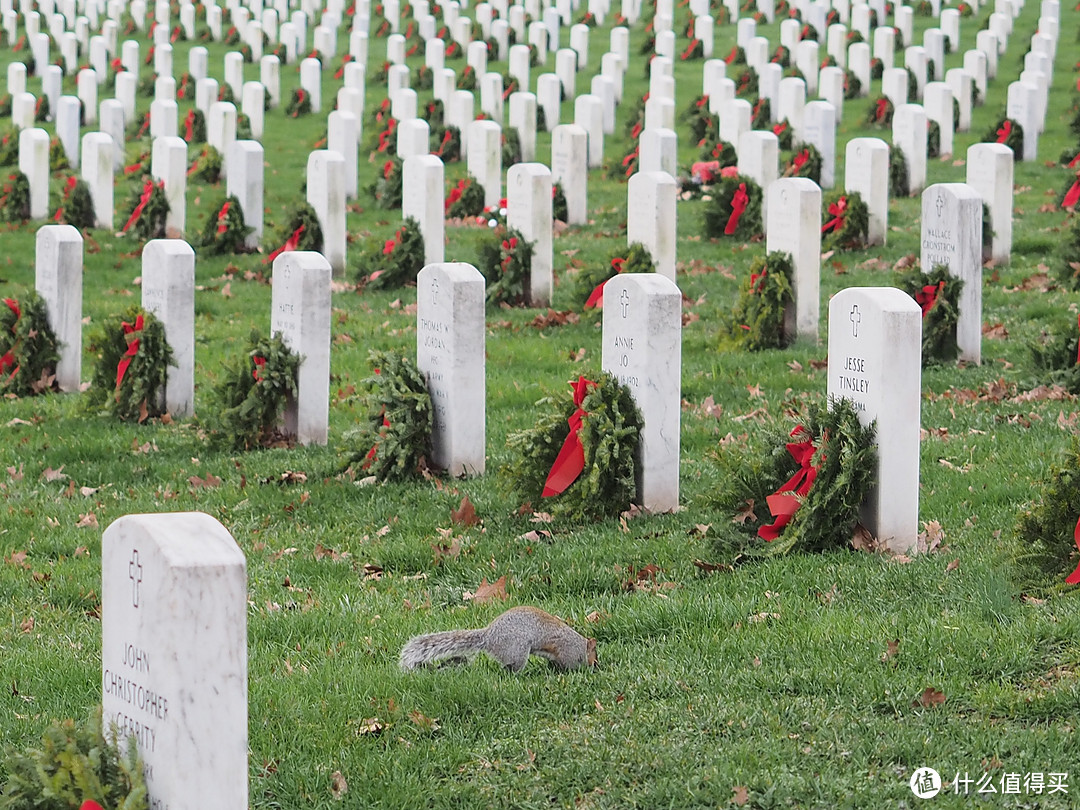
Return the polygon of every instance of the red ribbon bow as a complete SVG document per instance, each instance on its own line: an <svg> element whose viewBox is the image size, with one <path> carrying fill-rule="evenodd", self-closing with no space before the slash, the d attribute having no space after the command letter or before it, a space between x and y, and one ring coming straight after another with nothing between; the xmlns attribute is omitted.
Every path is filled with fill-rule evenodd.
<svg viewBox="0 0 1080 810"><path fill-rule="evenodd" d="M738 51L738 46L734 46L729 54L724 60L726 64L732 64L737 57Z"/></svg>
<svg viewBox="0 0 1080 810"><path fill-rule="evenodd" d="M841 196L837 202L829 205L828 212L834 218L821 227L822 234L832 231L838 231L842 229L844 225L847 202L846 196Z"/></svg>
<svg viewBox="0 0 1080 810"><path fill-rule="evenodd" d="M793 166L796 171L800 171L809 159L809 149L804 149L793 157Z"/></svg>
<svg viewBox="0 0 1080 810"><path fill-rule="evenodd" d="M370 449L366 455L364 463L362 465L362 469L369 469L371 465L377 458L377 441ZM385 414L385 406L382 413L382 424L383 428L390 428L390 423ZM378 374L380 373L377 368L374 373ZM379 435L384 435L381 430Z"/></svg>
<svg viewBox="0 0 1080 810"><path fill-rule="evenodd" d="M569 433L548 474L542 493L542 497L551 497L561 494L578 478L584 468L584 451L579 434L586 412L581 406L590 388L596 387L596 383L580 375L577 381L571 383L574 390L573 401L576 408L568 420Z"/></svg>
<svg viewBox="0 0 1080 810"><path fill-rule="evenodd" d="M767 276L767 267L764 267L760 273L752 273L750 277L750 292L753 294L757 294L761 291L758 287L759 280L763 284Z"/></svg>
<svg viewBox="0 0 1080 810"><path fill-rule="evenodd" d="M1006 142L1011 133L1012 124L1010 120L1006 119L1003 123L1002 127L996 131L997 137L996 143L1002 144Z"/></svg>
<svg viewBox="0 0 1080 810"><path fill-rule="evenodd" d="M1066 193L1062 202L1062 208L1069 208L1075 206L1080 200L1080 172L1078 172L1072 185Z"/></svg>
<svg viewBox="0 0 1080 810"><path fill-rule="evenodd" d="M71 193L77 184L78 180L75 176L70 176L66 182L62 194L62 201L55 214L54 219L55 222L62 222L64 214L64 205L70 196Z"/></svg>
<svg viewBox="0 0 1080 810"><path fill-rule="evenodd" d="M281 253L286 252L293 251L298 248L300 237L305 229L305 225L301 224L286 241L281 247L271 253L267 260L272 263Z"/></svg>
<svg viewBox="0 0 1080 810"><path fill-rule="evenodd" d="M1071 160L1067 165L1067 168L1073 169L1080 165L1080 150Z"/></svg>
<svg viewBox="0 0 1080 810"><path fill-rule="evenodd" d="M943 280L934 285L929 285L925 286L915 294L915 301L922 307L922 317L925 318L936 303L945 286L945 281Z"/></svg>
<svg viewBox="0 0 1080 810"><path fill-rule="evenodd" d="M737 229L740 218L747 206L750 198L746 192L746 183L740 183L734 194L731 202L732 212L726 224L724 231L724 235L733 235Z"/></svg>
<svg viewBox="0 0 1080 810"><path fill-rule="evenodd" d="M1065 582L1071 585L1080 584L1080 564L1078 564L1076 569L1066 578ZM1074 530L1074 543L1075 541L1079 550L1080 548L1080 521L1079 519Z"/></svg>
<svg viewBox="0 0 1080 810"><path fill-rule="evenodd" d="M137 222L150 199L154 189L154 184L151 178L147 178L145 182L143 191L141 195L138 203L129 218L121 230L126 233L129 228Z"/></svg>
<svg viewBox="0 0 1080 810"><path fill-rule="evenodd" d="M782 134L787 128L788 124L786 120L785 120L773 126L773 133L779 138Z"/></svg>
<svg viewBox="0 0 1080 810"><path fill-rule="evenodd" d="M216 231L217 235L223 235L227 230L227 218L228 212L231 206L231 202L227 199L217 214L217 227Z"/></svg>
<svg viewBox="0 0 1080 810"><path fill-rule="evenodd" d="M266 358L257 355L252 358L255 367L252 373L255 381L260 382L264 379L262 375L266 362Z"/></svg>
<svg viewBox="0 0 1080 810"><path fill-rule="evenodd" d="M805 440L786 444L788 452L800 466L799 470L773 494L766 497L766 501L775 520L773 524L760 527L757 533L759 537L770 542L778 537L782 530L791 520L801 503L800 499L807 495L820 469L820 465L814 466L812 462L816 449L809 435ZM794 428L790 435L794 439L807 432L800 424Z"/></svg>
<svg viewBox="0 0 1080 810"><path fill-rule="evenodd" d="M185 118L184 127L185 125L185 140L191 142L193 138L193 131L195 110L192 107L188 112Z"/></svg>
<svg viewBox="0 0 1080 810"><path fill-rule="evenodd" d="M606 284L610 277L594 287L583 308L603 308L603 291ZM611 267L615 270L615 274L622 273L625 267L626 258L616 257L611 260Z"/></svg>
<svg viewBox="0 0 1080 810"><path fill-rule="evenodd" d="M15 363L15 357L14 352L16 347L14 344L11 349L0 358L0 373L6 372L9 368L13 369L7 379L9 381L18 373L19 368ZM16 300L11 298L4 298L4 302L14 314L16 324L21 317L21 310ZM16 332L14 323L12 327L12 333Z"/></svg>
<svg viewBox="0 0 1080 810"><path fill-rule="evenodd" d="M876 104L875 117L875 121L879 122L883 121L887 112L888 100L885 98L879 98Z"/></svg>
<svg viewBox="0 0 1080 810"><path fill-rule="evenodd" d="M139 335L143 329L144 323L143 315L139 314L134 325L122 321L122 328L128 344L127 351L118 363L116 379L116 389L120 388L124 377L133 359L137 355L140 342Z"/></svg>
<svg viewBox="0 0 1080 810"><path fill-rule="evenodd" d="M680 59L684 61L690 58L694 50L699 44L699 40L693 38L686 49L682 54Z"/></svg>

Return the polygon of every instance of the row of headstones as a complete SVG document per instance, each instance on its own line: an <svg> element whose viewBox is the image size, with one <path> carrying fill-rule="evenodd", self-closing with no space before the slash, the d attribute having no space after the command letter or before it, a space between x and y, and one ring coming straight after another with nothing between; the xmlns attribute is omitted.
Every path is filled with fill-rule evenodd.
<svg viewBox="0 0 1080 810"><path fill-rule="evenodd" d="M246 624L248 597L244 556L231 535L211 516L199 513L126 515L107 527L102 539L102 679L104 719L125 735L133 735L145 764L148 794L152 807L194 802L201 807L235 810L247 806L247 667ZM862 510L863 523L887 547L899 553L911 551L916 541L919 493L919 465L921 308L908 296L893 288L849 288L832 297L829 310L829 361L827 391L828 400L850 399L863 423L876 422L877 484ZM663 376L654 398L667 433L647 415L643 446L655 440L674 471L647 455L642 468L644 479L678 476L679 378L681 294L666 278L626 274L605 289L603 364L639 394L642 373ZM437 419L459 408L483 409L483 370L470 367L483 358L482 283L474 267L451 264L424 269L418 287L418 307L431 298L427 322L419 321L419 343L438 342L425 371L435 399ZM438 394L436 387L453 379L466 387L467 398L453 401ZM460 326L480 301L481 322L460 334ZM651 359L648 369L637 365Z"/></svg>

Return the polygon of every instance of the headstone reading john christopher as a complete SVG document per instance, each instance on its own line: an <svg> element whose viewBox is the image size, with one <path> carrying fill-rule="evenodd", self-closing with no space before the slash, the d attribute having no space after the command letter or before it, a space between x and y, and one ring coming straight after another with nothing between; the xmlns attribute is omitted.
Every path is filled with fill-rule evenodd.
<svg viewBox="0 0 1080 810"><path fill-rule="evenodd" d="M474 266L464 263L427 264L417 277L417 365L427 382L433 408L431 460L434 466L459 476L484 474L486 422L485 413L485 284L483 276Z"/></svg>
<svg viewBox="0 0 1080 810"><path fill-rule="evenodd" d="M628 387L642 416L643 424L638 451L637 502L651 512L668 512L678 509L679 495L682 295L674 281L658 273L626 273L610 278L604 287L601 367Z"/></svg>
<svg viewBox="0 0 1080 810"><path fill-rule="evenodd" d="M244 556L229 532L210 515L193 513L127 515L113 522L102 535L102 701L105 726L115 724L122 739L133 736L144 763L150 808L198 807L204 810L239 810L248 806L247 697L247 588Z"/></svg>
<svg viewBox="0 0 1080 810"><path fill-rule="evenodd" d="M847 288L834 295L829 304L828 369L827 394L830 403L837 399L850 399L863 425L876 421L877 469L876 484L861 509L861 522L882 545L898 554L908 552L915 546L918 528L919 478L919 447L922 327L920 306L899 288Z"/></svg>

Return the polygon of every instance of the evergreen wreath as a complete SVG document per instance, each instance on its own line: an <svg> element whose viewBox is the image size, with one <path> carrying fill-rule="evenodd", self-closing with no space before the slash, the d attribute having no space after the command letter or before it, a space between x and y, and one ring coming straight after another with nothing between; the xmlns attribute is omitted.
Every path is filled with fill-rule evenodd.
<svg viewBox="0 0 1080 810"><path fill-rule="evenodd" d="M207 138L207 129L205 116L201 110L193 107L188 112L185 117L183 124L183 134L184 140L191 144L198 144L205 143Z"/></svg>
<svg viewBox="0 0 1080 810"><path fill-rule="evenodd" d="M461 141L459 128L455 126L449 125L444 128L439 139L439 146L431 153L441 158L444 163L455 162L460 160L461 154Z"/></svg>
<svg viewBox="0 0 1080 810"><path fill-rule="evenodd" d="M11 116L13 100L10 93L6 93L2 96L0 96L0 117L4 118L8 118Z"/></svg>
<svg viewBox="0 0 1080 810"><path fill-rule="evenodd" d="M876 468L875 425L862 426L851 400L835 399L831 408L812 403L790 431L776 423L765 432L765 446L754 445L749 451L720 448L719 457L724 487L718 495L718 506L723 513L740 516L735 520L722 521L715 542L716 550L723 555L771 556L796 551L813 552L849 547L861 506L875 482Z"/></svg>
<svg viewBox="0 0 1080 810"><path fill-rule="evenodd" d="M909 176L906 158L902 150L894 144L890 150L889 177L889 192L891 197L908 197L910 193Z"/></svg>
<svg viewBox="0 0 1080 810"><path fill-rule="evenodd" d="M836 191L827 195L823 201L822 251L838 250L843 251L863 249L867 245L868 236L869 216L868 207L858 192L842 192Z"/></svg>
<svg viewBox="0 0 1080 810"><path fill-rule="evenodd" d="M553 217L554 221L566 223L569 218L567 201L563 187L560 182L555 182L552 187L553 203L552 201Z"/></svg>
<svg viewBox="0 0 1080 810"><path fill-rule="evenodd" d="M442 130L444 123L444 117L445 115L443 101L434 99L427 102L422 112L421 116L429 125L430 131L433 135Z"/></svg>
<svg viewBox="0 0 1080 810"><path fill-rule="evenodd" d="M266 263L271 263L282 253L296 250L321 252L323 245L323 235L317 215L313 207L308 202L303 202L291 209L286 219L278 238L280 246L267 256Z"/></svg>
<svg viewBox="0 0 1080 810"><path fill-rule="evenodd" d="M344 434L346 444L343 450L347 457L344 469L380 482L399 481L419 475L426 469L433 427L433 407L425 379L413 361L404 355L373 350L368 356L374 373L361 383L366 388L361 399L361 419L359 427Z"/></svg>
<svg viewBox="0 0 1080 810"><path fill-rule="evenodd" d="M424 239L418 223L414 218L408 217L391 237L380 243L377 237L368 238L358 260L358 279L362 284L376 288L398 288L408 284L415 284L417 276L425 263Z"/></svg>
<svg viewBox="0 0 1080 810"><path fill-rule="evenodd" d="M50 325L45 301L35 292L30 292L21 299L4 298L0 307L0 394L12 394L21 397L52 390L56 364L59 360L58 341Z"/></svg>
<svg viewBox="0 0 1080 810"><path fill-rule="evenodd" d="M1007 117L1003 117L998 120L997 124L991 127L982 138L982 142L997 143L1002 143L1010 147L1013 151L1015 161L1021 160L1023 156L1023 147L1024 139L1022 126L1016 121Z"/></svg>
<svg viewBox="0 0 1080 810"><path fill-rule="evenodd" d="M0 192L0 220L11 223L23 222L29 219L30 211L30 185L27 176L21 172L16 172L8 175Z"/></svg>
<svg viewBox="0 0 1080 810"><path fill-rule="evenodd" d="M62 190L61 201L53 217L54 222L68 224L80 229L90 228L94 226L96 221L92 198L89 185L84 181L71 174L66 180Z"/></svg>
<svg viewBox="0 0 1080 810"><path fill-rule="evenodd" d="M207 253L212 255L246 253L250 251L246 243L247 236L253 229L246 226L239 199L234 194L222 199L222 203L212 210L217 212L206 220L198 247L205 248Z"/></svg>
<svg viewBox="0 0 1080 810"><path fill-rule="evenodd" d="M607 264L599 263L591 263L578 272L574 280L574 288L573 301L580 301L584 309L603 308L603 289L606 282L620 273L653 273L656 269L651 255L646 247L640 242L633 242L624 250L613 256Z"/></svg>
<svg viewBox="0 0 1080 810"><path fill-rule="evenodd" d="M135 175L147 175L151 174L152 156L149 149L140 153L136 160L132 163L124 166L123 171L123 176L128 177Z"/></svg>
<svg viewBox="0 0 1080 810"><path fill-rule="evenodd" d="M735 345L751 351L784 348L792 342L795 336L788 333L785 324L785 314L793 302L793 268L791 256L786 253L774 251L764 256L758 256L750 266L748 275L740 285L739 294L728 321L728 340Z"/></svg>
<svg viewBox="0 0 1080 810"><path fill-rule="evenodd" d="M913 268L898 281L898 287L908 293L922 308L922 361L924 366L956 360L958 350L956 332L959 299L964 284L962 280L950 275L946 265L936 265L927 273L918 268Z"/></svg>
<svg viewBox="0 0 1080 810"><path fill-rule="evenodd" d="M18 153L19 131L13 127L8 127L0 137L0 166L12 166L17 164L18 160ZM0 111L0 117L4 117L1 109Z"/></svg>
<svg viewBox="0 0 1080 810"><path fill-rule="evenodd" d="M728 236L744 242L760 236L762 232L762 189L754 180L745 175L725 176L722 173L712 191L712 199L704 211L704 230L706 235L712 238Z"/></svg>
<svg viewBox="0 0 1080 810"><path fill-rule="evenodd" d="M395 155L387 159L369 190L375 201L377 208L388 210L400 209L402 204L403 182L403 160Z"/></svg>
<svg viewBox="0 0 1080 810"><path fill-rule="evenodd" d="M390 117L387 121L386 127L378 133L374 152L383 153L393 156L396 155L397 145L397 127L398 123L397 119Z"/></svg>
<svg viewBox="0 0 1080 810"><path fill-rule="evenodd" d="M718 163L720 169L737 166L737 153L734 145L720 140L718 134L713 135L711 128L709 133L701 144L700 156L702 161L710 162L714 161Z"/></svg>
<svg viewBox="0 0 1080 810"><path fill-rule="evenodd" d="M205 144L190 164L187 173L189 180L206 184L216 184L220 180L222 165L222 157L220 153L215 147Z"/></svg>
<svg viewBox="0 0 1080 810"><path fill-rule="evenodd" d="M883 77L884 63L880 58L874 57L871 61L871 70L870 72L872 81L881 81Z"/></svg>
<svg viewBox="0 0 1080 810"><path fill-rule="evenodd" d="M704 46L701 40L696 38L692 38L687 46L679 57L681 61L687 61L701 59L704 57Z"/></svg>
<svg viewBox="0 0 1080 810"><path fill-rule="evenodd" d="M466 65L456 79L456 89L461 90L467 90L471 91L476 89L476 74L471 65Z"/></svg>
<svg viewBox="0 0 1080 810"><path fill-rule="evenodd" d="M1016 573L1025 592L1050 593L1080 584L1080 538L1080 523L1080 447L1075 438L1069 449L1061 453L1038 488L1039 495L1018 517L1014 534L1019 548L1014 554L1009 569Z"/></svg>
<svg viewBox="0 0 1080 810"><path fill-rule="evenodd" d="M1059 158L1059 162L1062 167L1075 171L1080 171L1080 145L1076 145L1067 148L1062 152ZM1 165L3 160L0 160Z"/></svg>
<svg viewBox="0 0 1080 810"><path fill-rule="evenodd" d="M721 58L728 66L735 65L746 65L746 58L744 49L736 45L732 49L727 56L721 57Z"/></svg>
<svg viewBox="0 0 1080 810"><path fill-rule="evenodd" d="M309 93L302 88L295 88L293 91L285 109L286 115L291 118L297 118L312 112L312 105Z"/></svg>
<svg viewBox="0 0 1080 810"><path fill-rule="evenodd" d="M120 232L125 233L132 232L142 242L165 237L165 224L170 208L162 181L155 183L149 175L145 175L141 187L136 187L129 196L128 209L129 214Z"/></svg>
<svg viewBox="0 0 1080 810"><path fill-rule="evenodd" d="M61 141L56 137L50 138L49 151L49 168L51 173L55 173L67 170L70 166L66 152Z"/></svg>
<svg viewBox="0 0 1080 810"><path fill-rule="evenodd" d="M458 181L446 196L444 205L447 219L460 219L473 218L479 216L483 213L485 192L482 186L470 178L466 178Z"/></svg>
<svg viewBox="0 0 1080 810"><path fill-rule="evenodd" d="M527 242L522 234L516 230L500 226L490 231L489 237L480 243L478 267L485 277L488 303L504 303L514 306L525 306L527 302L526 296L530 281L534 243Z"/></svg>
<svg viewBox="0 0 1080 810"><path fill-rule="evenodd" d="M851 69L845 69L844 73L843 96L845 100L853 100L861 95L862 85L861 81Z"/></svg>
<svg viewBox="0 0 1080 810"><path fill-rule="evenodd" d="M1066 209L1075 208L1080 201L1080 169L1076 169L1076 173L1067 180L1058 199L1059 208ZM1079 158L1076 163L1080 163Z"/></svg>
<svg viewBox="0 0 1080 810"><path fill-rule="evenodd" d="M799 177L811 179L816 183L820 184L822 164L822 156L816 147L810 144L803 144L799 150L793 153L792 158L787 164L783 173L782 177Z"/></svg>
<svg viewBox="0 0 1080 810"><path fill-rule="evenodd" d="M411 82L411 86L417 90L433 89L434 79L434 75L432 70L425 64L421 64L414 70Z"/></svg>
<svg viewBox="0 0 1080 810"><path fill-rule="evenodd" d="M148 417L161 416L168 367L173 361L173 351L166 341L164 325L156 317L137 306L132 306L124 314L106 319L91 338L91 345L99 354L87 400L91 407L100 409L120 420L144 422Z"/></svg>
<svg viewBox="0 0 1080 810"><path fill-rule="evenodd" d="M570 383L571 391L563 388L536 403L544 409L537 417L535 426L512 434L506 440L514 460L500 468L501 486L525 508L546 511L559 518L575 522L613 517L628 509L636 496L637 449L642 420L629 389L606 371L592 381L582 376ZM580 447L581 472L565 485L574 468L561 465L553 477L553 468L562 456L575 454L576 447Z"/></svg>
<svg viewBox="0 0 1080 810"><path fill-rule="evenodd" d="M771 122L771 101L766 97L760 97L753 102L751 121L751 128L756 129L767 130Z"/></svg>
<svg viewBox="0 0 1080 810"><path fill-rule="evenodd" d="M751 67L744 67L735 75L736 93L736 97L746 99L752 99L757 97L759 90L759 82L757 73Z"/></svg>
<svg viewBox="0 0 1080 810"><path fill-rule="evenodd" d="M779 44L775 50L769 58L769 62L780 65L781 68L787 68L791 63L790 52L788 48Z"/></svg>
<svg viewBox="0 0 1080 810"><path fill-rule="evenodd" d="M932 120L928 120L927 137L927 158L935 158L940 156L940 151L941 135L939 122Z"/></svg>
<svg viewBox="0 0 1080 810"><path fill-rule="evenodd" d="M1062 386L1072 394L1080 394L1080 338L1078 332L1080 325L1075 326L1067 322L1063 325L1059 323L1044 327L1037 338L1030 343L1028 347L1031 354L1033 366L1042 373L1043 380Z"/></svg>
<svg viewBox="0 0 1080 810"><path fill-rule="evenodd" d="M107 735L103 728L101 707L97 706L87 722L54 722L44 733L39 746L20 751L9 747L0 766L7 778L0 804L6 810L30 810L34 808L78 808L92 801L100 807L147 810L148 802L144 776L144 764L133 741L121 747L115 733Z"/></svg>
<svg viewBox="0 0 1080 810"><path fill-rule="evenodd" d="M517 128L513 128L502 129L501 140L501 154L502 166L504 170L512 166L522 162L522 156L520 138Z"/></svg>
<svg viewBox="0 0 1080 810"><path fill-rule="evenodd" d="M634 140L632 147L619 162L608 166L608 176L613 179L618 179L627 180L638 171L638 166L640 158L640 143Z"/></svg>
<svg viewBox="0 0 1080 810"><path fill-rule="evenodd" d="M253 140L250 117L246 114L241 112L237 114L236 123L236 140Z"/></svg>
<svg viewBox="0 0 1080 810"><path fill-rule="evenodd" d="M881 95L872 100L867 112L864 122L865 126L877 129L891 129L895 108L892 101L885 96Z"/></svg>
<svg viewBox="0 0 1080 810"><path fill-rule="evenodd" d="M37 97L35 104L34 121L37 123L44 123L50 120L51 113L50 104L48 96L41 95Z"/></svg>
<svg viewBox="0 0 1080 810"><path fill-rule="evenodd" d="M1068 230L1057 255L1056 276L1063 286L1073 291L1080 290L1080 217L1073 216Z"/></svg>
<svg viewBox="0 0 1080 810"><path fill-rule="evenodd" d="M289 399L297 396L297 376L301 359L285 345L280 333L270 338L265 337L256 330L252 330L245 350L235 363L224 365L223 373L213 390L220 430L233 450L247 450L276 443L283 435L280 429L282 415Z"/></svg>
<svg viewBox="0 0 1080 810"><path fill-rule="evenodd" d="M778 141L778 149L786 151L792 149L793 145L793 129L788 120L785 118L773 125L772 130Z"/></svg>

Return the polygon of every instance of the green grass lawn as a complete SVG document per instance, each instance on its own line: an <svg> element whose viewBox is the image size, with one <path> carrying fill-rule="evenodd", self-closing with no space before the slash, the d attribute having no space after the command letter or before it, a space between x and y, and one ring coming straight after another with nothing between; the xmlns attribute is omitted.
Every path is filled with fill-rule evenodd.
<svg viewBox="0 0 1080 810"><path fill-rule="evenodd" d="M544 329L531 325L537 311L490 309L487 318L487 476L360 488L340 474L342 436L361 416L351 388L368 374L367 350L415 351L415 290L359 293L345 286L334 294L330 445L234 454L209 443L214 414L211 389L254 325L268 330L270 295L263 255L199 258L196 267L196 420L188 423L117 424L85 410L78 395L0 400L0 577L1 739L15 748L28 747L54 718L85 717L100 700L100 535L109 522L128 513L200 510L222 521L247 555L249 588L250 794L253 808L335 806L331 775L339 770L349 787L342 804L360 807L914 807L907 780L920 765L935 767L948 785L932 806L1066 808L1080 791L1080 602L1070 589L1024 594L1008 561L1017 549L1015 517L1036 495L1051 462L1076 440L1075 400L1017 398L1040 383L1026 345L1049 323L1074 324L1079 297L1052 282L1068 217L1052 206L1071 175L1056 160L1073 143L1075 37L1080 15L1064 3L1056 69L1038 163L1017 163L1013 262L985 272L983 321L1003 326L984 341L981 367L933 366L923 376L920 521L941 524L942 547L908 562L851 551L774 558L707 575L694 561L717 561L710 536L732 517L713 506L721 475L718 452L746 446L765 426L752 412L781 420L791 408L825 399L824 339L757 355L720 351L720 325L751 262L764 246L703 238L703 201L678 204L680 285L687 298L683 348L682 504L677 514L584 525L534 525L499 485L507 434L534 424L537 401L579 374L599 371L599 314ZM414 633L484 624L514 604L536 604L598 639L600 668L561 675L536 658L517 676L484 658L467 667L403 674L396 664L401 645ZM589 177L589 225L564 231L555 241L555 308L572 309L572 276L579 268L607 260L625 245L626 185L594 170ZM266 116L266 250L274 248L288 208L301 200L305 158L326 127L320 114L290 121L279 107ZM822 306L843 287L891 284L896 263L919 250L919 199L892 200L887 247L829 257L822 263ZM139 244L94 230L86 238L84 312L91 327L138 300ZM954 156L930 162L930 182L963 182L965 152L1000 116L1040 10L1031 0L1017 20L1013 40L969 133L957 133ZM23 295L33 284L34 223L4 230L0 295ZM389 236L400 220L363 194L348 210L349 239ZM617 134L605 140L608 162L618 162L628 149L622 122L646 87L644 57L632 59ZM188 191L190 234L218 210L225 188L194 185ZM847 102L838 132L838 180L847 139L876 133L861 127L869 99ZM484 227L449 227L447 260L473 261ZM680 111L700 92L701 61L675 64ZM1069 795L1024 793L1024 775L1068 772ZM505 575L508 601L475 605L462 595ZM594 31L579 88L598 70L611 22ZM946 61L956 67L992 6L961 22L963 46ZM450 513L466 495L476 506L480 526L453 525ZM361 160L361 187L373 182L383 160ZM299 83L294 64L282 68L282 99ZM627 586L649 564L659 571L646 587ZM716 53L727 53L736 28L719 29ZM697 159L697 148L680 137L680 166ZM461 540L457 557L438 553L449 532ZM372 39L369 76L381 62L384 41ZM1008 774L1020 774L1020 795L1001 795ZM176 75L185 70L189 43L176 43ZM219 74L224 45L210 45L212 74ZM322 98L332 98L338 84L326 70ZM1004 396L969 397L1000 381ZM447 166L448 185L465 175L462 163ZM383 97L374 84L366 89L369 110ZM537 157L548 159L550 138L542 133ZM286 471L303 472L307 480L281 483ZM646 35L641 25L632 32L633 53ZM96 359L85 345L83 380ZM777 25L758 28L778 42ZM65 174L53 177L55 201ZM221 484L198 486L211 473Z"/></svg>

